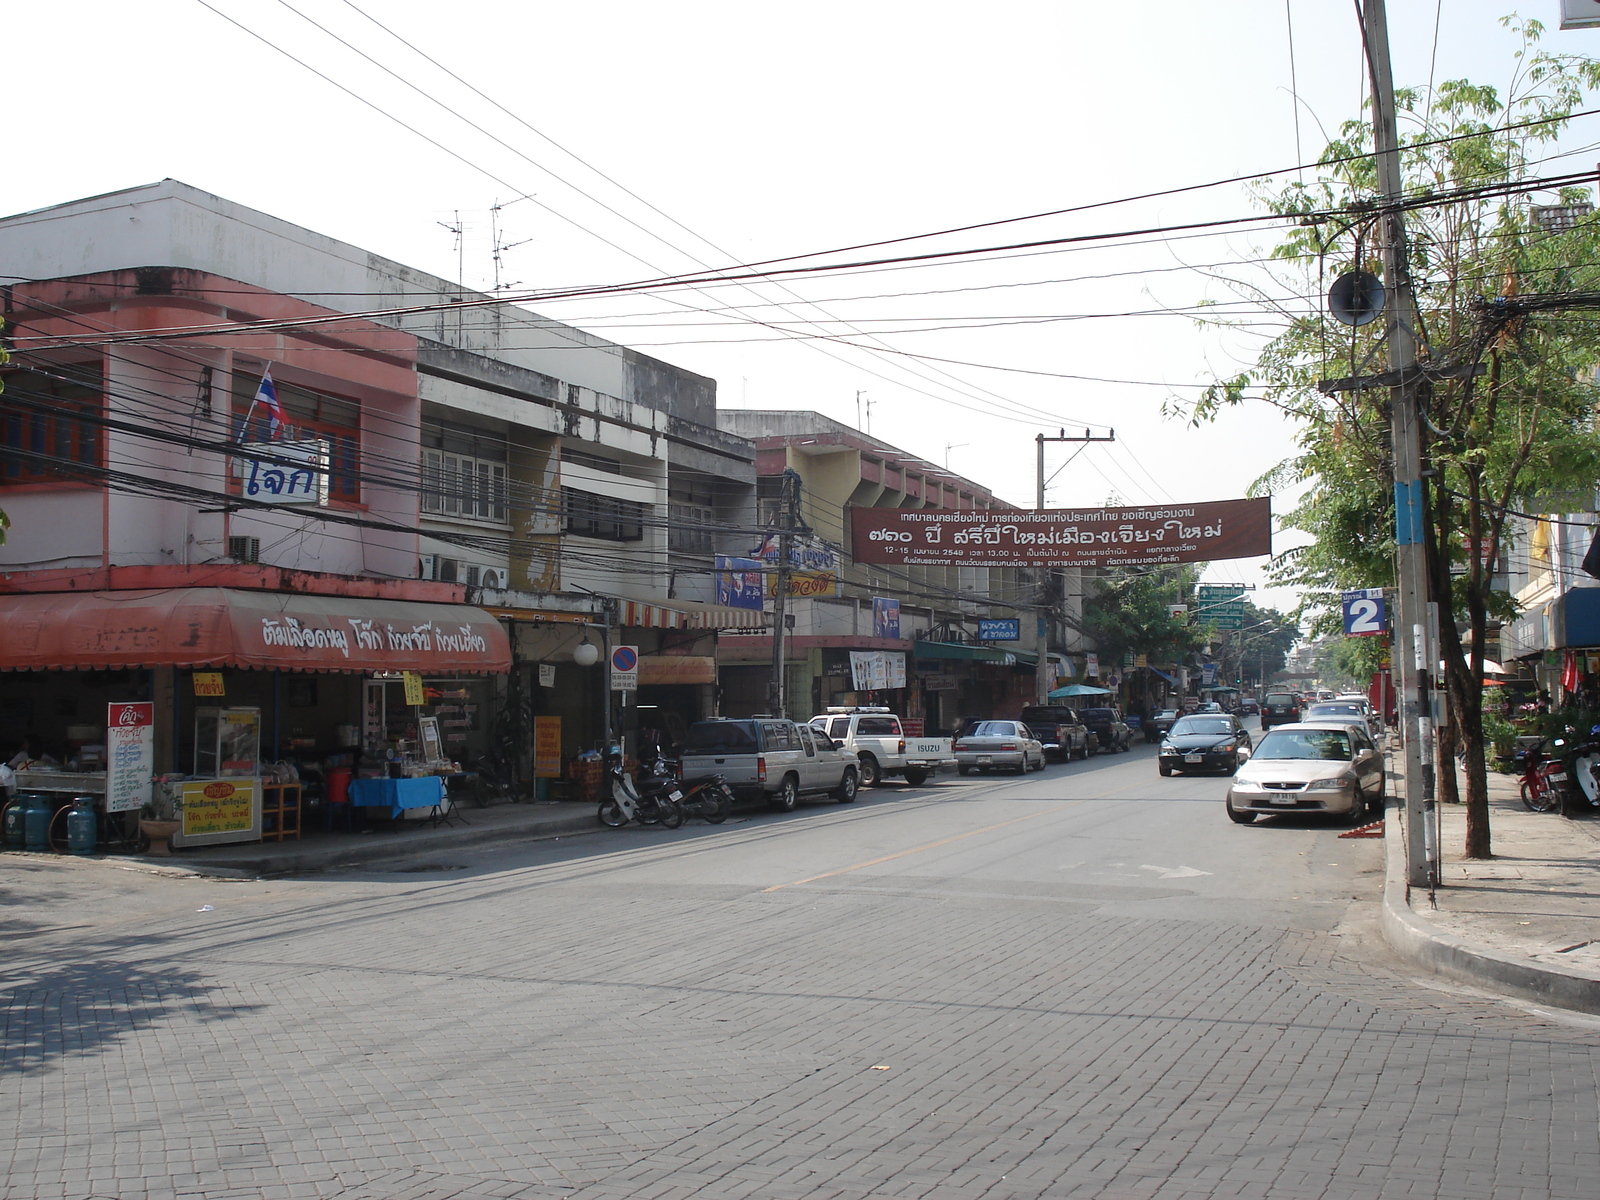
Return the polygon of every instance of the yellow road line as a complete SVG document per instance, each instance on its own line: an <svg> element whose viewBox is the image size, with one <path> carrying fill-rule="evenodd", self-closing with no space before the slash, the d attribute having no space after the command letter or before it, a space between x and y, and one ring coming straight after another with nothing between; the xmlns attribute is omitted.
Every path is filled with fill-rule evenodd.
<svg viewBox="0 0 1600 1200"><path fill-rule="evenodd" d="M1041 817L1062 809L1070 805L1064 804L1049 809L917 847L800 880L764 888L762 893L768 893L847 873L947 845L954 842Z"/></svg>

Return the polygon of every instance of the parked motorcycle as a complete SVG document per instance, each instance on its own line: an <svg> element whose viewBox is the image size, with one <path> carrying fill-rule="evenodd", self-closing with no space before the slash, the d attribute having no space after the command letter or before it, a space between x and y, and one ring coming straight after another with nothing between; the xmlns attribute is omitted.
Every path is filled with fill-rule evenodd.
<svg viewBox="0 0 1600 1200"><path fill-rule="evenodd" d="M636 786L640 791L678 789L681 795L677 802L679 808L689 817L698 817L710 824L722 824L730 815L735 797L723 775L713 774L680 781L677 777L677 764L659 755L647 768L642 767Z"/></svg>
<svg viewBox="0 0 1600 1200"><path fill-rule="evenodd" d="M1590 728L1588 739L1566 748L1563 760L1569 780L1562 794L1561 814L1567 817L1600 815L1600 724Z"/></svg>
<svg viewBox="0 0 1600 1200"><path fill-rule="evenodd" d="M1569 790L1569 774L1564 768L1564 757L1568 752L1566 739L1552 738L1517 750L1513 757L1514 768L1521 774L1520 793L1524 806L1531 812L1550 812L1566 805L1565 795Z"/></svg>
<svg viewBox="0 0 1600 1200"><path fill-rule="evenodd" d="M597 814L601 823L613 828L625 827L631 820L643 824L660 824L666 828L675 829L684 824L685 814L679 803L683 796L673 780L670 787L647 788L641 791L623 769L619 759L608 760L607 772L610 795L600 801Z"/></svg>

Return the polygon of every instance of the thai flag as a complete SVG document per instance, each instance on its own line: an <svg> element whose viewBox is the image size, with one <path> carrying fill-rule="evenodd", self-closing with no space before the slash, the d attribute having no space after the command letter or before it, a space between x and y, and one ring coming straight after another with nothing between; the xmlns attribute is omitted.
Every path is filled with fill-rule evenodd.
<svg viewBox="0 0 1600 1200"><path fill-rule="evenodd" d="M270 367L264 372L252 404L259 404L267 410L269 421L269 438L276 438L280 427L286 422L286 413L277 395L275 387L270 375Z"/></svg>

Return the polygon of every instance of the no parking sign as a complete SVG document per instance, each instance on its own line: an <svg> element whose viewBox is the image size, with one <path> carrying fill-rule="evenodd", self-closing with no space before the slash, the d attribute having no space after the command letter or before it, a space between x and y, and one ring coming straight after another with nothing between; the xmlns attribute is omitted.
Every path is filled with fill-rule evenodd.
<svg viewBox="0 0 1600 1200"><path fill-rule="evenodd" d="M612 649L610 657L611 689L621 691L635 691L638 686L638 671L639 655L637 646L619 645Z"/></svg>

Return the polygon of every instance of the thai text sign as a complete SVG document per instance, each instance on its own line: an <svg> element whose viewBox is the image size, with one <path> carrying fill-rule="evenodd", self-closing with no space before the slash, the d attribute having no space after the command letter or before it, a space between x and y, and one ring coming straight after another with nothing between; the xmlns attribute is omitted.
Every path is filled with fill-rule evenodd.
<svg viewBox="0 0 1600 1200"><path fill-rule="evenodd" d="M137 810L152 797L154 742L153 703L149 702L108 703L106 740L107 772L105 806L106 812L123 812Z"/></svg>
<svg viewBox="0 0 1600 1200"><path fill-rule="evenodd" d="M901 652L887 651L849 651L853 688L858 691L876 691L902 688L906 687L905 654Z"/></svg>
<svg viewBox="0 0 1600 1200"><path fill-rule="evenodd" d="M979 619L978 637L980 641L1016 641L1020 639L1020 619Z"/></svg>
<svg viewBox="0 0 1600 1200"><path fill-rule="evenodd" d="M185 837L222 833L249 832L254 826L254 807L257 785L255 780L214 779L185 782L183 786L182 832Z"/></svg>
<svg viewBox="0 0 1600 1200"><path fill-rule="evenodd" d="M562 718L558 716L542 716L534 717L534 743L535 777L540 778L560 778L562 771Z"/></svg>
<svg viewBox="0 0 1600 1200"><path fill-rule="evenodd" d="M852 552L857 563L1010 567L1099 567L1201 561L1263 556L1271 553L1270 498L1154 506L1074 510L1011 511L997 512L856 508L851 510Z"/></svg>
<svg viewBox="0 0 1600 1200"><path fill-rule="evenodd" d="M716 604L723 606L760 611L763 607L763 563L756 559L716 555L714 563L716 574Z"/></svg>
<svg viewBox="0 0 1600 1200"><path fill-rule="evenodd" d="M325 501L326 447L322 440L290 442L249 443L240 445L235 456L235 470L241 478L241 488L243 496L279 504L315 504ZM265 461L254 454L276 461Z"/></svg>

